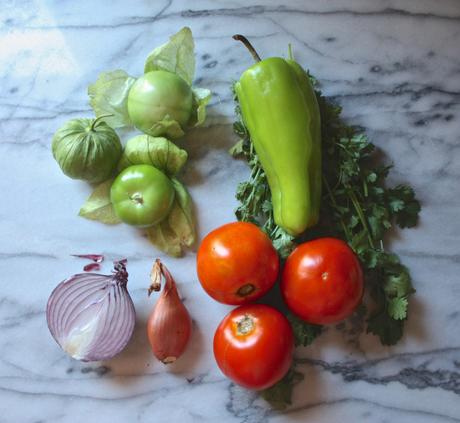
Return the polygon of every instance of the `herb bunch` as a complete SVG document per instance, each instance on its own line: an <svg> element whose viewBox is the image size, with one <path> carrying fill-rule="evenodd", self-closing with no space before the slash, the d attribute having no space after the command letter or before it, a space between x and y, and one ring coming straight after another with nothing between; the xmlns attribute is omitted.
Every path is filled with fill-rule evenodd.
<svg viewBox="0 0 460 423"><path fill-rule="evenodd" d="M409 296L414 293L409 272L396 255L384 249L384 239L389 229L396 225L402 228L416 226L420 206L411 187L402 184L388 189L384 183L392 167L376 164L376 149L361 129L346 124L341 118L341 108L323 96L319 90L315 90L321 113L322 139L323 193L319 223L296 240L274 222L270 191L266 177L255 151L248 132L243 123L237 99L234 94L237 120L234 124L234 131L241 139L229 152L235 157L244 157L252 170L248 180L239 184L236 197L240 203L235 213L238 220L255 222L269 235L282 258L287 257L297 244L312 239L325 236L333 236L345 240L359 257L363 268L366 283L374 303L367 317L367 331L378 336L383 345L393 345L402 337L404 322L407 318ZM320 332L314 325L303 325L298 322L293 327L298 338L312 341ZM313 85L317 86L316 81L311 77Z"/></svg>

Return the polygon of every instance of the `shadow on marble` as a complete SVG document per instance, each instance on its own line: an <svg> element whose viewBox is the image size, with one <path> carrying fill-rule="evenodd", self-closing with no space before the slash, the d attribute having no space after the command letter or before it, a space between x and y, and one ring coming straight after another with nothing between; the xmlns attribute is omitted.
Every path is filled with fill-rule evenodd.
<svg viewBox="0 0 460 423"><path fill-rule="evenodd" d="M204 346L207 340L204 334L195 320L193 320L192 332L190 341L183 355L175 362L168 365L160 364L164 371L175 374L182 374L186 375L191 374L197 374L198 368L198 364L204 348Z"/></svg>
<svg viewBox="0 0 460 423"><path fill-rule="evenodd" d="M191 187L203 184L207 182L208 177L212 176L225 166L225 160L230 159L228 151L238 140L236 136L233 132L233 122L227 117L220 119L218 124L212 126L200 128L196 128L190 131L184 139L176 142L179 146L187 151L189 155L189 165L185 167L183 174L181 178L186 185ZM199 162L204 160L206 156L212 156L212 166L201 169Z"/></svg>
<svg viewBox="0 0 460 423"><path fill-rule="evenodd" d="M432 341L432 337L431 337L428 329L429 325L428 319L430 319L429 310L425 301L426 300L423 296L415 294L411 297L410 304L410 317L405 326L405 331L404 338L410 340L414 340L421 345L426 344L428 348ZM414 286L418 286L415 282Z"/></svg>
<svg viewBox="0 0 460 423"><path fill-rule="evenodd" d="M202 352L205 339L204 335L194 320L193 322L192 335L188 346L184 354L174 363L167 365L162 364L154 358L146 333L147 319L142 317L137 317L135 329L132 337L126 348L118 355L95 369L90 368L101 377L110 372L112 376L111 381L116 384L126 386L141 383L142 378L138 376L150 376L156 373L170 373L180 375L184 375L193 374L196 369ZM104 372L100 371L98 373L97 369L104 369Z"/></svg>
<svg viewBox="0 0 460 423"><path fill-rule="evenodd" d="M129 376L136 376L148 373L149 367L149 363L152 357L152 353L146 335L146 319L142 316L136 316L135 328L132 337L127 346L122 352L112 359L104 363L113 373L113 382L122 385L130 385L139 382L135 377L125 377L129 371Z"/></svg>

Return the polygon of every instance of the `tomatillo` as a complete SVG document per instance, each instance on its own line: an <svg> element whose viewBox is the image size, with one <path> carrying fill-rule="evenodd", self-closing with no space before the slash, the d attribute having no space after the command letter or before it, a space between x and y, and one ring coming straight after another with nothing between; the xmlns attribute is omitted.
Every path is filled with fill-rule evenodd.
<svg viewBox="0 0 460 423"><path fill-rule="evenodd" d="M149 72L138 78L131 88L129 92L127 104L129 115L135 127L145 133L154 136L164 135L169 124L168 122L175 121L184 130L191 116L193 101L192 91L190 86L182 78L175 74L167 71L158 70Z"/></svg>
<svg viewBox="0 0 460 423"><path fill-rule="evenodd" d="M172 183L168 177L155 167L148 165L133 165L122 171L115 179L111 187L110 195L112 204L116 215L124 222L131 225L139 227L147 227L158 223L167 217L171 209L175 196L175 192Z"/></svg>

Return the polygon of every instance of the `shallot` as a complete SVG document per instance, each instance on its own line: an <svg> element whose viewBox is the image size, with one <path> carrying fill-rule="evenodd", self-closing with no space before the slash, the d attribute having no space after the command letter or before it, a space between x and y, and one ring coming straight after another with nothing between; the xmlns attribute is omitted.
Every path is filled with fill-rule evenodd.
<svg viewBox="0 0 460 423"><path fill-rule="evenodd" d="M152 291L159 291L161 288L161 281L164 276L165 284L160 296L149 317L147 325L147 331L148 337L153 353L157 359L166 364L172 363L183 354L190 339L192 324L190 316L186 308L180 299L174 279L164 264L157 258L153 267L151 277L151 284L149 290L149 296Z"/></svg>

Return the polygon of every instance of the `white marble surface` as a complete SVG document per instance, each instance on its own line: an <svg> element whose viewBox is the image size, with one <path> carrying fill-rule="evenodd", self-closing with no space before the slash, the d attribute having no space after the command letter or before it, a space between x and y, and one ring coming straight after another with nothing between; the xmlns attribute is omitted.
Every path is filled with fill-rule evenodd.
<svg viewBox="0 0 460 423"><path fill-rule="evenodd" d="M254 1L115 1L2 0L0 10L0 235L0 423L77 422L273 422L460 422L460 306L459 255L460 225L458 218L460 162L460 2L453 0L408 0ZM196 279L193 251L178 261L165 257L177 279L195 323L192 344L182 360L168 368L153 360L144 336L145 318L153 302L145 296L149 267L157 252L129 226L107 227L75 216L91 188L63 177L52 158L49 146L54 129L70 118L90 115L85 89L101 71L122 68L134 75L141 73L145 54L185 24L193 29L197 47L197 79L215 92L207 127L194 132L185 143L191 158L184 178L197 204L200 235L233 218L235 185L246 176L245 164L231 159L225 152L235 139L231 131L232 107L229 85L251 62L245 50L231 39L233 32L245 33L263 56L285 54L287 43L292 42L296 56L321 81L324 91L342 104L346 118L367 128L370 137L396 166L391 181L412 183L424 205L419 228L399 233L390 243L411 269L417 291L403 341L395 348L384 348L371 336L331 329L311 347L297 352L304 360L305 381L295 389L293 406L284 414L273 411L254 394L234 386L221 375L214 362L211 347L212 332L229 307L215 303L203 293ZM132 342L121 355L106 363L85 364L68 359L51 339L43 313L49 292L62 278L81 270L82 263L69 254L100 252L111 258L128 256L130 277L129 287L138 310L138 325Z"/></svg>

